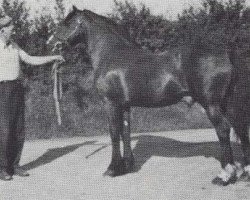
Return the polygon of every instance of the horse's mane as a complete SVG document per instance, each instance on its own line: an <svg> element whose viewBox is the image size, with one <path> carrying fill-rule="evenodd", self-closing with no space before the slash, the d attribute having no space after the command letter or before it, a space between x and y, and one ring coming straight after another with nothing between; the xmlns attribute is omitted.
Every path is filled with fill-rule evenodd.
<svg viewBox="0 0 250 200"><path fill-rule="evenodd" d="M85 9L84 11L83 9L84 14L85 14L93 19L98 19L103 21L109 25L116 27L117 26L121 26L119 25L114 21L113 20L101 15L99 15L89 10Z"/></svg>
<svg viewBox="0 0 250 200"><path fill-rule="evenodd" d="M106 29L108 28L108 30L117 35L121 36L125 39L130 42L133 42L131 38L128 30L124 25L118 24L114 21L111 19L101 15L99 15L89 10L86 10L86 9L82 11L84 15L88 17L91 21L101 26Z"/></svg>

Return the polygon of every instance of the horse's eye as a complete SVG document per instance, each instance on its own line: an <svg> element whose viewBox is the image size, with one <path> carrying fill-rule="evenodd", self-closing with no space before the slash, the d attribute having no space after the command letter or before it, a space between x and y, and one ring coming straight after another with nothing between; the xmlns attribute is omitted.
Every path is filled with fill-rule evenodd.
<svg viewBox="0 0 250 200"><path fill-rule="evenodd" d="M64 26L68 26L69 23L65 21L63 23Z"/></svg>

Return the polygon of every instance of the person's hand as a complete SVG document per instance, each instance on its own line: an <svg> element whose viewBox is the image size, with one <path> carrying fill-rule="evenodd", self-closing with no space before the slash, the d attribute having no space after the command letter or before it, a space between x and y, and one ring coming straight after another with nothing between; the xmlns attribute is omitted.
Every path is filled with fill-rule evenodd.
<svg viewBox="0 0 250 200"><path fill-rule="evenodd" d="M60 67L61 69L62 64L61 66L60 64L66 61L65 60L61 55L57 55L55 56L54 57L54 61L55 61L52 68L52 74L56 73L54 72L57 71Z"/></svg>
<svg viewBox="0 0 250 200"><path fill-rule="evenodd" d="M57 55L57 57L56 55L54 60L59 63L61 63L65 62L65 60L61 55Z"/></svg>

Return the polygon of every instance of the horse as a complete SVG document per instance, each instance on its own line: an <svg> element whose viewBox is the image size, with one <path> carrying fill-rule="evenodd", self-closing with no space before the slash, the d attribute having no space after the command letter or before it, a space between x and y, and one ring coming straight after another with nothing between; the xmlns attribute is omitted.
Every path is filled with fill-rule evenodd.
<svg viewBox="0 0 250 200"><path fill-rule="evenodd" d="M227 49L219 48L214 51L207 49L197 41L193 44L187 45L177 51L168 51L159 55L138 47L129 37L124 27L103 16L99 15L88 10L80 10L73 5L73 9L59 25L47 43L54 44L60 42L68 46L84 41L87 45L87 52L90 57L94 73L94 84L97 91L104 103L107 112L109 123L109 130L112 143L112 156L110 164L104 174L112 177L121 175L134 171L135 161L131 147L130 124L130 113L131 107L162 107L175 104L185 98L198 103L203 107L215 129L218 137L221 151L221 172L211 181L215 184L224 186L235 182L243 177L249 180L250 174L250 147L248 135L248 129L250 118L250 111L246 108L250 107L250 73L244 60L234 47ZM244 166L234 162L230 141L230 130L231 126L241 141L244 161ZM120 148L120 138L123 143L123 157Z"/></svg>

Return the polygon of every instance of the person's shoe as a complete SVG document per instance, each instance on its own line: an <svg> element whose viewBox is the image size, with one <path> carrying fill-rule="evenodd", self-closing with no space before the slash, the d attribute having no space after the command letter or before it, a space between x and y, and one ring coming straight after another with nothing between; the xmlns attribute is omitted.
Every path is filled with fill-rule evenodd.
<svg viewBox="0 0 250 200"><path fill-rule="evenodd" d="M29 176L29 173L25 170L19 167L15 167L14 170L14 175L19 175L17 176L25 177Z"/></svg>
<svg viewBox="0 0 250 200"><path fill-rule="evenodd" d="M9 181L12 180L12 176L8 174L5 170L1 170L0 173L0 179L5 181Z"/></svg>

